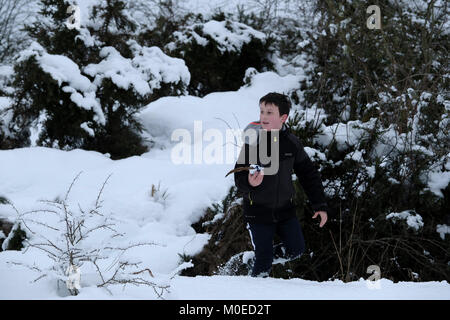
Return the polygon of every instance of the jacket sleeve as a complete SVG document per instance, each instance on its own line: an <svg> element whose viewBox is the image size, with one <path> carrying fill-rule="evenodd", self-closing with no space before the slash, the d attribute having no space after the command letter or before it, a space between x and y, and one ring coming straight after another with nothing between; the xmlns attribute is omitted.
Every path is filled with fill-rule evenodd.
<svg viewBox="0 0 450 320"><path fill-rule="evenodd" d="M305 151L303 145L299 140L298 150L295 157L294 166L294 171L308 198L314 211L328 211L328 206L325 199L324 190L322 183L320 174L317 170L314 165Z"/></svg>
<svg viewBox="0 0 450 320"><path fill-rule="evenodd" d="M251 186L248 181L248 171L243 171L239 172L234 172L234 178L235 184L238 190L244 194L245 194L255 189L255 187ZM235 165L234 169L241 167L249 166L249 144L245 143L244 143L242 147L240 152L239 159L245 160L244 164L239 162L243 162L238 160Z"/></svg>

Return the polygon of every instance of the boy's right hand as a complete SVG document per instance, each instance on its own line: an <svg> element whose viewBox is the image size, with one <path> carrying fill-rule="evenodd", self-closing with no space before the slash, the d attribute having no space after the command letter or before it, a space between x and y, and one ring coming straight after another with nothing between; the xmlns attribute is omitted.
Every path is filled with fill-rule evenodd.
<svg viewBox="0 0 450 320"><path fill-rule="evenodd" d="M248 177L248 181L251 186L255 187L261 184L264 175L263 171L257 171L253 174L249 174L251 173L249 171Z"/></svg>

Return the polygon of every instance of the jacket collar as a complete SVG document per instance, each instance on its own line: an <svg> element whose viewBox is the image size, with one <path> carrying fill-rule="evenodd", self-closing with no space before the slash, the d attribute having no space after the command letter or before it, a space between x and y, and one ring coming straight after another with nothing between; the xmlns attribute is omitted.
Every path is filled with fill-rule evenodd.
<svg viewBox="0 0 450 320"><path fill-rule="evenodd" d="M286 135L290 133L290 128L285 124L287 123L283 123L282 128L280 130L280 134L284 134Z"/></svg>

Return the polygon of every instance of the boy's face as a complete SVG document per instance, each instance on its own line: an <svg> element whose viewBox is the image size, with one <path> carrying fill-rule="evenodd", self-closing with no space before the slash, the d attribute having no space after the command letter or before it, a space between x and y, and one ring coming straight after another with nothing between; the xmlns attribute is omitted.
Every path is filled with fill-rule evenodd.
<svg viewBox="0 0 450 320"><path fill-rule="evenodd" d="M282 125L286 120L288 116L287 113L280 117L279 109L276 105L269 103L265 104L264 102L260 104L260 119L261 125L264 130L277 130L281 129Z"/></svg>

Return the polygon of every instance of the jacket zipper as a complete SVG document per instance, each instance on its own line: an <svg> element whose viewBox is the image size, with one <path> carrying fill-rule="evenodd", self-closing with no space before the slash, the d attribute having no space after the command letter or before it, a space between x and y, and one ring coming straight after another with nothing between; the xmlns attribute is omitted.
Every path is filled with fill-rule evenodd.
<svg viewBox="0 0 450 320"><path fill-rule="evenodd" d="M277 173L276 178L277 176L276 190L275 188L276 192L276 200L275 205L272 211L272 213L273 221L276 222L278 221L275 216L275 211L277 207L278 203L279 185L279 176Z"/></svg>
<svg viewBox="0 0 450 320"><path fill-rule="evenodd" d="M275 205L272 211L272 217L274 222L276 222L278 221L275 216L275 211L277 207L278 203L279 185L279 171L276 175L276 200ZM274 137L274 142L277 142L276 137Z"/></svg>
<svg viewBox="0 0 450 320"><path fill-rule="evenodd" d="M249 192L248 195L248 197L250 201L250 205L252 205L251 192Z"/></svg>

